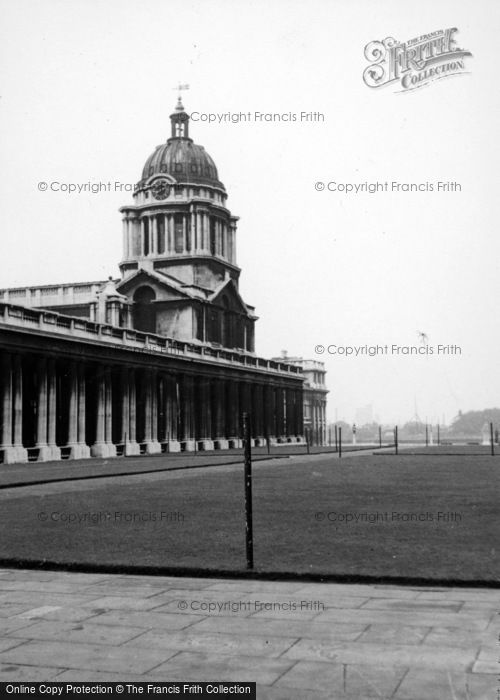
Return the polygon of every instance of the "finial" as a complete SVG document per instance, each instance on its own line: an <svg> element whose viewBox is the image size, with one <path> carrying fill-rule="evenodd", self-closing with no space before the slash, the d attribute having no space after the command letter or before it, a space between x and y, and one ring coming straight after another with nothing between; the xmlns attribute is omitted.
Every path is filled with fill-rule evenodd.
<svg viewBox="0 0 500 700"><path fill-rule="evenodd" d="M182 103L181 94L182 90L186 90L190 88L189 84L181 84L179 83L177 87L172 89L179 91L177 92L179 92L177 104L175 110L179 112L184 111L184 108Z"/></svg>

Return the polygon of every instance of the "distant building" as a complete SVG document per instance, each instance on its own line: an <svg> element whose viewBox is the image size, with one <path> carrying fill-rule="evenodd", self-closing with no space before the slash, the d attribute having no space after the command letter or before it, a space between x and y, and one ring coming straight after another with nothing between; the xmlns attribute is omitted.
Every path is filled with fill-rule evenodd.
<svg viewBox="0 0 500 700"><path fill-rule="evenodd" d="M373 406L370 404L356 409L355 416L355 424L359 427L370 424L374 422Z"/></svg>
<svg viewBox="0 0 500 700"><path fill-rule="evenodd" d="M324 363L319 361L306 359L299 357L289 357L284 350L280 358L273 358L274 361L285 362L289 365L293 365L301 368L304 376L303 395L303 409L304 431L308 434L311 445L327 445L327 422L326 417L327 395L329 391L326 387L325 377L326 371Z"/></svg>

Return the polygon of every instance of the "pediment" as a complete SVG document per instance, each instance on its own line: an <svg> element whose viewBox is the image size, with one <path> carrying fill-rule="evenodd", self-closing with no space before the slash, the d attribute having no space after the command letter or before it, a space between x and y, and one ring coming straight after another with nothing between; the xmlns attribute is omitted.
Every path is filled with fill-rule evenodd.
<svg viewBox="0 0 500 700"><path fill-rule="evenodd" d="M177 285L173 279L169 279L160 274L141 269L115 286L117 291L125 296L132 301L137 290L142 287L148 287L152 289L155 295L155 301L165 301L183 298L193 298L190 293L182 289L180 283Z"/></svg>
<svg viewBox="0 0 500 700"><path fill-rule="evenodd" d="M210 302L229 309L230 310L249 315L249 310L238 291L233 279L229 279L216 289L210 298Z"/></svg>

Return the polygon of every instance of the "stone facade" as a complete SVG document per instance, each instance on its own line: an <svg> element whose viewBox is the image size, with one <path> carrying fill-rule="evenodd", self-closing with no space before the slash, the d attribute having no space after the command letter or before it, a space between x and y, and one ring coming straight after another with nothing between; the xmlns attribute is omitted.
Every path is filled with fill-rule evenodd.
<svg viewBox="0 0 500 700"><path fill-rule="evenodd" d="M323 362L296 357L289 357L284 351L281 358L274 359L302 369L304 378L303 393L303 411L304 429L311 445L327 445L327 420L326 416L327 396L329 391L326 387L326 370Z"/></svg>
<svg viewBox="0 0 500 700"><path fill-rule="evenodd" d="M180 102L171 118L172 136L148 158L134 195L134 203L123 207L123 252L120 279L0 290L0 408L1 412L0 459L3 463L158 453L164 451L224 449L241 446L241 413L251 413L252 443L301 442L303 433L303 374L298 365L258 358L254 350L255 309L244 302L238 291L240 270L236 264L236 219L226 207L227 194L211 157L188 137L189 119Z"/></svg>

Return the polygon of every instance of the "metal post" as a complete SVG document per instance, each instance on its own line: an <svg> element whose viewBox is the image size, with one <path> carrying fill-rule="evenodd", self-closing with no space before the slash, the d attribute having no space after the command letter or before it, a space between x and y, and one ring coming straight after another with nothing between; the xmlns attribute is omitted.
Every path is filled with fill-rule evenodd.
<svg viewBox="0 0 500 700"><path fill-rule="evenodd" d="M490 424L490 437L491 451L491 455L495 457L494 440L493 424L491 421Z"/></svg>
<svg viewBox="0 0 500 700"><path fill-rule="evenodd" d="M398 449L398 426L395 426L394 430L395 448L395 454L397 455L399 454Z"/></svg>
<svg viewBox="0 0 500 700"><path fill-rule="evenodd" d="M428 426L428 425L426 423L425 430L425 440L426 448L429 444Z"/></svg>
<svg viewBox="0 0 500 700"><path fill-rule="evenodd" d="M246 559L247 569L253 569L253 533L252 510L252 479L251 440L250 417L248 413L243 413L244 455L245 502L246 539Z"/></svg>
<svg viewBox="0 0 500 700"><path fill-rule="evenodd" d="M338 446L339 458L343 457L342 456L342 430L340 426L338 428Z"/></svg>
<svg viewBox="0 0 500 700"><path fill-rule="evenodd" d="M305 433L306 445L307 453L309 456L310 452L310 429L306 429Z"/></svg>
<svg viewBox="0 0 500 700"><path fill-rule="evenodd" d="M437 428L437 441L438 447L440 444L440 426L438 423Z"/></svg>
<svg viewBox="0 0 500 700"><path fill-rule="evenodd" d="M378 428L379 444L380 449L382 446L382 433L381 426L379 426Z"/></svg>
<svg viewBox="0 0 500 700"><path fill-rule="evenodd" d="M266 439L267 450L267 454L269 454L271 453L270 444L270 439L269 434L267 434Z"/></svg>
<svg viewBox="0 0 500 700"><path fill-rule="evenodd" d="M339 451L338 450L338 428L336 424L335 426L335 452Z"/></svg>

